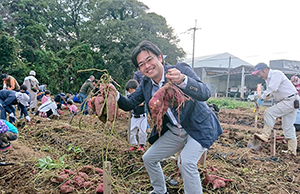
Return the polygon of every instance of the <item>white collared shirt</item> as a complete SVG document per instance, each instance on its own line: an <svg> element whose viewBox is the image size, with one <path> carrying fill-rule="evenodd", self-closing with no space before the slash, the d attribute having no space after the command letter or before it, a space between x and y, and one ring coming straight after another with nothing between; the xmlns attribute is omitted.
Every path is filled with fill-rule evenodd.
<svg viewBox="0 0 300 194"><path fill-rule="evenodd" d="M265 99L269 94L273 94L274 98L275 101L279 101L289 96L297 93L297 91L293 84L290 81L281 71L277 70L271 70L270 68L267 79L265 80L267 88L266 92L262 95L262 99Z"/></svg>
<svg viewBox="0 0 300 194"><path fill-rule="evenodd" d="M178 124L178 122L171 110L170 107L167 110L167 115L171 121L173 125L177 126ZM151 79L152 85L154 85L158 86L159 89L162 87L165 81L164 70L163 73L162 78L158 84L158 85ZM184 89L186 87L187 83L187 77L185 74L185 81L180 84L178 84L178 86ZM155 90L153 86L152 93L152 97L156 91ZM179 124L178 128L182 128L183 127Z"/></svg>

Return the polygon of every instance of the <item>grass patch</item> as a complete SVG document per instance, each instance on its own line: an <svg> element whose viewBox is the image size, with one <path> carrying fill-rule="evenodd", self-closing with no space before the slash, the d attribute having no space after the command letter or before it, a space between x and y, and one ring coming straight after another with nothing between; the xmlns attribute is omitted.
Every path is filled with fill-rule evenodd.
<svg viewBox="0 0 300 194"><path fill-rule="evenodd" d="M225 98L227 97L217 98L212 97L206 102L215 104L221 109L230 109L243 108L250 109L255 107L255 104L252 102L241 101L237 100L234 98Z"/></svg>

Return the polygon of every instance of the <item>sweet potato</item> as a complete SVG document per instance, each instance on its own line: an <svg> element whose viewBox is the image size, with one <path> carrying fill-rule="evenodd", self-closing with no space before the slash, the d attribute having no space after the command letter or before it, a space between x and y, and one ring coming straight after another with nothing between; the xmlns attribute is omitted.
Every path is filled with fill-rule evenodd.
<svg viewBox="0 0 300 194"><path fill-rule="evenodd" d="M101 174L99 175L103 175L103 169L99 168L96 167L95 169L96 173Z"/></svg>
<svg viewBox="0 0 300 194"><path fill-rule="evenodd" d="M102 183L100 184L99 185L96 190L96 193L98 194L102 194L104 190L103 189L103 184Z"/></svg>
<svg viewBox="0 0 300 194"><path fill-rule="evenodd" d="M117 116L118 105L117 104L116 97L117 93L115 89L111 84L100 84L99 93L97 96L91 99L90 105L95 113L102 122L105 123L108 121L113 122Z"/></svg>
<svg viewBox="0 0 300 194"><path fill-rule="evenodd" d="M70 181L66 181L65 183L60 186L61 193L65 194L73 192L75 189L74 187L70 185Z"/></svg>
<svg viewBox="0 0 300 194"><path fill-rule="evenodd" d="M73 175L75 172L71 170L67 169L65 169L59 174L66 174Z"/></svg>
<svg viewBox="0 0 300 194"><path fill-rule="evenodd" d="M86 173L82 172L78 172L78 175L85 179L86 180L88 180L88 175Z"/></svg>
<svg viewBox="0 0 300 194"><path fill-rule="evenodd" d="M154 121L154 123L156 126L156 128L160 135L163 119L163 117L166 113L169 107L176 108L176 109L178 113L178 122L180 122L180 118L179 115L186 101L190 100L191 98L184 94L178 87L173 84L169 83L168 83L163 86L163 87L156 91L149 102L149 107L151 112L151 116Z"/></svg>
<svg viewBox="0 0 300 194"><path fill-rule="evenodd" d="M81 189L79 188L83 187L83 183L85 182L84 178L78 175L76 176L74 176L76 177L72 179L74 182L74 186L75 184L76 189Z"/></svg>
<svg viewBox="0 0 300 194"><path fill-rule="evenodd" d="M224 182L232 182L233 180L220 177L216 175L210 175L207 173L205 173L204 185L206 185L210 183L212 183L213 187L213 189L216 189L221 187L225 187L226 183Z"/></svg>
<svg viewBox="0 0 300 194"><path fill-rule="evenodd" d="M99 168L97 168L91 165L86 165L81 168L77 171L74 171L67 169L62 170L61 172L51 179L52 182L62 184L60 183L64 183L60 186L61 193L68 193L73 192L76 190L80 191L78 190L85 188L85 189L89 188L91 190L96 190L96 188L99 184L103 182L103 176L100 176L103 174L103 170ZM99 190L100 188L102 186L99 186Z"/></svg>
<svg viewBox="0 0 300 194"><path fill-rule="evenodd" d="M60 174L56 176L51 180L52 182L61 183L68 179L68 174Z"/></svg>
<svg viewBox="0 0 300 194"><path fill-rule="evenodd" d="M94 183L90 181L86 181L83 183L83 187L86 188L90 188Z"/></svg>

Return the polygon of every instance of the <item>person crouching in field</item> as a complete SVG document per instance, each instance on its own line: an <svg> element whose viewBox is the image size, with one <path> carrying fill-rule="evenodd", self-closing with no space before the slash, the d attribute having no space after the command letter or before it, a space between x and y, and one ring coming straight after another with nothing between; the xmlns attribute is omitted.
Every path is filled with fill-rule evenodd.
<svg viewBox="0 0 300 194"><path fill-rule="evenodd" d="M67 102L68 108L71 115L70 116L74 115L72 114L76 115L78 113L78 109L76 105L75 106L72 99L68 99Z"/></svg>
<svg viewBox="0 0 300 194"><path fill-rule="evenodd" d="M14 125L7 121L2 119L0 119L0 151L4 151L10 148L11 148L10 140L11 141L13 141L17 139L18 137L18 131L16 127Z"/></svg>
<svg viewBox="0 0 300 194"><path fill-rule="evenodd" d="M44 95L41 100L41 103L44 104L46 102L51 101L51 92L48 90L46 90Z"/></svg>
<svg viewBox="0 0 300 194"><path fill-rule="evenodd" d="M55 116L60 117L60 116L57 109L58 109L58 104L60 103L60 99L55 98L53 102L52 100L46 102L39 107L38 110L35 114L36 115L40 115L38 116L43 117L49 119L50 119L49 117L53 114Z"/></svg>

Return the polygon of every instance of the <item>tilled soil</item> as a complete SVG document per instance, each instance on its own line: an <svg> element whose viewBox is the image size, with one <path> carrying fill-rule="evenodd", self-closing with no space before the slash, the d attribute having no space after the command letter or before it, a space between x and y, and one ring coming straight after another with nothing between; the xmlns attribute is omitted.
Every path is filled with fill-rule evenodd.
<svg viewBox="0 0 300 194"><path fill-rule="evenodd" d="M103 164L106 160L111 162L112 193L147 193L152 190L148 175L143 165L141 151L129 151L130 146L127 142L128 114L121 111L119 118L112 124L105 125L94 116L84 116L78 115L71 118L66 109L60 118L49 120L32 115L33 125L29 125L22 120L18 123L19 127L19 139L12 142L12 148L7 151L0 153L0 162L13 163L13 165L0 166L0 193L61 193L60 186L64 184L51 181L63 170L67 169L75 171L87 165L103 168ZM202 180L204 180L205 173L233 180L232 182L226 182L225 187L213 189L212 183L203 186L204 193L300 193L300 153L298 148L298 156L293 156L280 152L288 148L285 140L277 140L276 155L271 157L270 148L270 143L264 143L258 152L247 148L247 141L252 138L254 133L262 131L263 123L263 109L258 114L257 128L255 128L254 118L255 114L252 110L242 109L220 110L219 116L224 132L208 151L205 165L198 165ZM177 167L176 155L161 162L165 174L179 183L172 185L167 183L169 193L183 193L183 186L181 177ZM63 164L54 168L39 169L38 160L46 157L50 156L56 163L64 155ZM94 187L88 188L77 188L71 193L97 193ZM279 118L275 127L278 137L283 136ZM297 132L299 146L300 132Z"/></svg>

